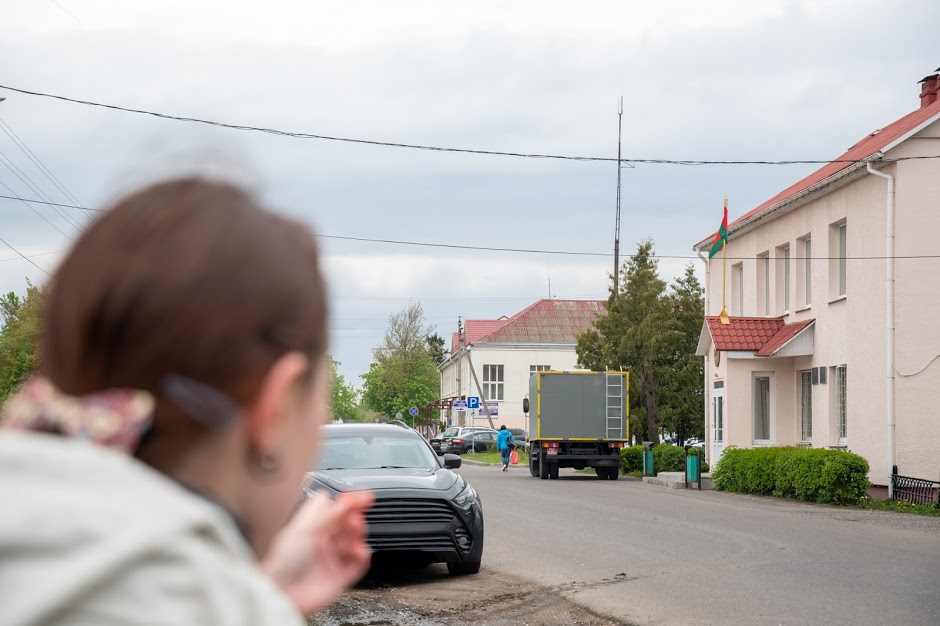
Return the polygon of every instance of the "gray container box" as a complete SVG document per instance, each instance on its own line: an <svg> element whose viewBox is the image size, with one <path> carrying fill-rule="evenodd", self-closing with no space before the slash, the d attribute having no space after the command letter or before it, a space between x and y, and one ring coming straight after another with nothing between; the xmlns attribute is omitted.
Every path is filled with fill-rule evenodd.
<svg viewBox="0 0 940 626"><path fill-rule="evenodd" d="M624 440L628 439L629 393L629 374L624 372L535 372L530 379L528 432L531 440Z"/></svg>

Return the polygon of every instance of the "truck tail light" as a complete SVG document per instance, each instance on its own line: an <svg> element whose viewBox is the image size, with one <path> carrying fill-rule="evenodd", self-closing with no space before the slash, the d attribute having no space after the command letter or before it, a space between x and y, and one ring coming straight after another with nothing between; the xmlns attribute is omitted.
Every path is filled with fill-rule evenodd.
<svg viewBox="0 0 940 626"><path fill-rule="evenodd" d="M556 443L543 443L542 446L544 448L558 448L560 444Z"/></svg>
<svg viewBox="0 0 940 626"><path fill-rule="evenodd" d="M625 447L623 442L609 442L609 444L608 444L610 448L621 448Z"/></svg>

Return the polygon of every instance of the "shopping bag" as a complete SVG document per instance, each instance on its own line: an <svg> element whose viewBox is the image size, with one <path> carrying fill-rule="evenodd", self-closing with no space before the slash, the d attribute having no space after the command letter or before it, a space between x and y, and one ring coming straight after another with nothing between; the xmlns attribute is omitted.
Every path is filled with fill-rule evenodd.
<svg viewBox="0 0 940 626"><path fill-rule="evenodd" d="M518 452L514 449L513 449L510 455L510 462L513 466L518 464Z"/></svg>

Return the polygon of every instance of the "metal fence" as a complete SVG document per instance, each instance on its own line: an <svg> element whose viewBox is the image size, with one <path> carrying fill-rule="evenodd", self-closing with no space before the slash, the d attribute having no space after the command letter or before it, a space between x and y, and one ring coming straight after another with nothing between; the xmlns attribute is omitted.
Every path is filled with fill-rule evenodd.
<svg viewBox="0 0 940 626"><path fill-rule="evenodd" d="M902 476L895 474L892 477L892 491L894 500L905 500L914 504L927 505L938 503L938 498L940 498L940 482L910 477Z"/></svg>

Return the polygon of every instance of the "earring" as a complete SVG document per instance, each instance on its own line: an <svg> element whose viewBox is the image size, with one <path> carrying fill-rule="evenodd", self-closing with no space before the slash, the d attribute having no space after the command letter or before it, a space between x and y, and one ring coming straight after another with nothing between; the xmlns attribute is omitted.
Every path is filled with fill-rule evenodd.
<svg viewBox="0 0 940 626"><path fill-rule="evenodd" d="M249 458L249 467L253 469L259 474L264 477L269 477L278 473L281 468L281 460L279 456L273 453L252 453Z"/></svg>

